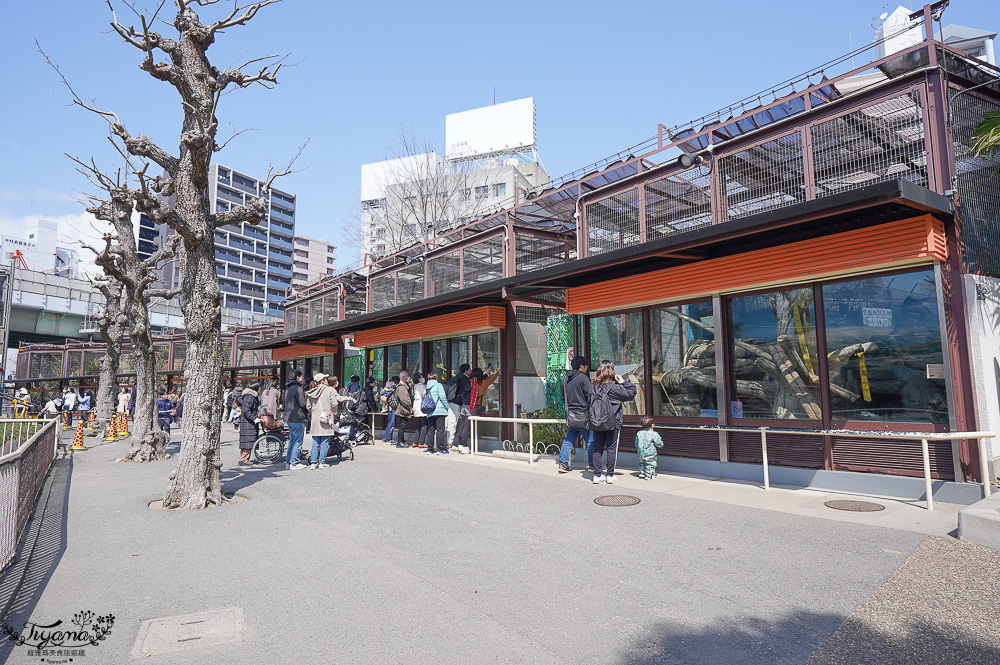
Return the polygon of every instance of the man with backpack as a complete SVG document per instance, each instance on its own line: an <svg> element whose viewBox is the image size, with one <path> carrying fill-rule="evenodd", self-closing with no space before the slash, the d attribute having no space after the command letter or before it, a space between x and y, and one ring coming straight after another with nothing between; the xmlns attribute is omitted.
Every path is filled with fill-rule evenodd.
<svg viewBox="0 0 1000 665"><path fill-rule="evenodd" d="M470 365L464 363L459 366L459 371L453 378L449 380L444 388L448 403L448 411L445 421L448 449L454 448L454 440L462 408L463 402L467 404L471 398L472 387L470 379L471 371Z"/></svg>
<svg viewBox="0 0 1000 665"><path fill-rule="evenodd" d="M564 473L571 471L570 462L570 453L578 437L582 436L586 444L587 464L591 468L593 453L593 435L589 423L589 409L592 387L588 374L589 370L589 360L583 356L575 356L571 362L572 371L563 379L562 386L567 424L567 432L561 447L558 464L559 472Z"/></svg>

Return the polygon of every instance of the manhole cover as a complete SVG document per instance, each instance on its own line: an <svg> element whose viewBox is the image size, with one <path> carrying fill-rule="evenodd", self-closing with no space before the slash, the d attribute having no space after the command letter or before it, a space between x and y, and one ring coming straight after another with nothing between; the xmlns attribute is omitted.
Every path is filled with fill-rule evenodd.
<svg viewBox="0 0 1000 665"><path fill-rule="evenodd" d="M886 509L883 505L872 502L852 500L832 500L824 503L827 507L838 510L857 512L876 512Z"/></svg>
<svg viewBox="0 0 1000 665"><path fill-rule="evenodd" d="M636 505L640 503L640 499L634 496L622 495L611 495L594 498L594 503L601 506L616 507L623 507Z"/></svg>
<svg viewBox="0 0 1000 665"><path fill-rule="evenodd" d="M219 646L243 640L243 614L241 608L230 608L222 610L179 616L148 620L142 622L131 654L133 658L140 658L149 656Z"/></svg>

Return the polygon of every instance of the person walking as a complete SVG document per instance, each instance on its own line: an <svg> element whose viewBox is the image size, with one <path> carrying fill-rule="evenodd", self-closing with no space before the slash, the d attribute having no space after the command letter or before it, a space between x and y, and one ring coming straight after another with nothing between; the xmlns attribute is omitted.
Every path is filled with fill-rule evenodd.
<svg viewBox="0 0 1000 665"><path fill-rule="evenodd" d="M117 402L116 411L123 414L128 412L129 399L130 399L128 388L123 387L117 398Z"/></svg>
<svg viewBox="0 0 1000 665"><path fill-rule="evenodd" d="M395 425L397 433L397 438L396 443L397 447L405 447L405 429L409 419L414 413L414 405L408 373L405 370L400 372L399 378L399 382L395 389L396 414L395 421Z"/></svg>
<svg viewBox="0 0 1000 665"><path fill-rule="evenodd" d="M236 398L240 408L239 429L239 448L240 452L238 465L242 466L253 464L251 454L255 443L258 437L258 413L260 404L258 391L260 383L254 382L247 386Z"/></svg>
<svg viewBox="0 0 1000 665"><path fill-rule="evenodd" d="M67 386L63 398L63 411L66 415L68 426L73 426L73 421L74 411L76 410L78 399L77 393L71 388Z"/></svg>
<svg viewBox="0 0 1000 665"><path fill-rule="evenodd" d="M299 458L305 431L305 424L308 417L305 397L302 386L304 378L302 370L296 368L293 372L293 378L286 384L283 401L284 417L289 429L289 440L286 452L286 469L299 470L307 467L299 462Z"/></svg>
<svg viewBox="0 0 1000 665"><path fill-rule="evenodd" d="M280 399L279 380L277 376L272 376L261 394L261 403L273 417L277 418L278 412L278 404Z"/></svg>
<svg viewBox="0 0 1000 665"><path fill-rule="evenodd" d="M167 434L169 441L172 418L172 413L174 406L168 397L165 389L161 389L159 393L159 398L157 402L157 422L161 430Z"/></svg>
<svg viewBox="0 0 1000 665"><path fill-rule="evenodd" d="M178 399L176 399L174 413L175 421L179 428L182 427L182 423L185 395L187 393L182 393Z"/></svg>
<svg viewBox="0 0 1000 665"><path fill-rule="evenodd" d="M229 419L232 405L233 392L231 388L228 384L224 384L222 396L222 423L226 423Z"/></svg>
<svg viewBox="0 0 1000 665"><path fill-rule="evenodd" d="M422 410L421 405L427 389L425 377L419 373L413 375L413 416L417 422L414 442L413 447L418 448L422 448L426 447L425 439L427 434L428 424L427 414Z"/></svg>
<svg viewBox="0 0 1000 665"><path fill-rule="evenodd" d="M306 393L307 406L310 416L310 433L312 441L310 459L310 469L328 468L326 459L329 453L331 438L336 431L335 417L337 413L340 401L348 401L351 397L339 395L337 389L339 382L336 376L331 377L323 373L318 373L313 377L314 385Z"/></svg>
<svg viewBox="0 0 1000 665"><path fill-rule="evenodd" d="M589 370L589 360L583 356L575 356L571 362L572 371L563 378L562 386L567 425L567 432L561 446L558 463L559 473L571 472L570 454L577 439L582 436L586 445L587 465L591 467L593 454L593 434L589 427L589 409L592 387L588 374Z"/></svg>
<svg viewBox="0 0 1000 665"><path fill-rule="evenodd" d="M589 412L590 428L593 432L593 451L592 464L594 468L593 484L598 484L604 479L609 484L615 483L615 469L620 431L623 425L622 403L635 398L637 387L616 374L614 364L609 360L602 360L593 382ZM602 467L602 457L606 450L607 456L607 471Z"/></svg>
<svg viewBox="0 0 1000 665"><path fill-rule="evenodd" d="M128 405L128 416L134 419L134 415L136 406L137 394L137 384L133 384L130 394Z"/></svg>
<svg viewBox="0 0 1000 665"><path fill-rule="evenodd" d="M427 449L427 454L448 454L448 447L446 442L445 419L449 411L449 405L444 387L439 381L436 373L427 373L427 387L422 409L427 413L427 406L433 405L433 410L428 414Z"/></svg>

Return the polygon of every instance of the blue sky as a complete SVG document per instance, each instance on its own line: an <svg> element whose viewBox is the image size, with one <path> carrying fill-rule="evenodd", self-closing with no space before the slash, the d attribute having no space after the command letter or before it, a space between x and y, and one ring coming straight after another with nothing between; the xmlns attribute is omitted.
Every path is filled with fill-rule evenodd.
<svg viewBox="0 0 1000 665"><path fill-rule="evenodd" d="M495 86L497 102L533 96L536 102L539 152L549 173L556 177L654 136L657 125L686 122L831 59L871 40L873 18L897 5L857 0L830 2L518 2L500 3L432 2L285 2L263 9L249 26L229 29L208 52L214 64L225 65L270 53L291 53L277 88L239 91L225 97L219 111L223 138L234 128L254 128L217 155L217 161L262 177L269 162L284 164L307 139L310 144L296 166L304 169L282 180L278 186L298 195L297 232L337 242L342 267L357 258L342 236L342 225L357 215L361 164L380 160L401 126L444 149L444 115L491 104ZM172 151L176 149L181 113L175 92L138 69L141 54L108 30L109 11L103 0L8 3L4 13L8 29L0 48L7 72L0 150L0 233L16 232L35 216L79 221L81 208L74 200L87 184L63 153L95 158L111 169L120 165L106 139L106 125L99 117L67 105L69 94L35 48L36 37L82 97L117 112L132 133L145 133ZM1000 5L994 0L953 0L943 22L1000 30ZM209 8L199 11L206 21L222 12ZM117 9L123 22L133 17L122 5Z"/></svg>

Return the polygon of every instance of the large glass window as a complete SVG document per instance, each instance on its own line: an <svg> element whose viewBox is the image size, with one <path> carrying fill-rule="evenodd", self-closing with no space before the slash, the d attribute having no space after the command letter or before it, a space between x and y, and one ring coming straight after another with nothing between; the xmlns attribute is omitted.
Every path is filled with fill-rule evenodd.
<svg viewBox="0 0 1000 665"><path fill-rule="evenodd" d="M477 356L474 366L483 369L484 373L491 373L500 368L499 331L476 335L476 342ZM486 411L496 412L500 411L500 378L496 378L484 391L483 406Z"/></svg>
<svg viewBox="0 0 1000 665"><path fill-rule="evenodd" d="M421 344L418 342L414 342L406 345L406 368L410 375L423 372L421 361Z"/></svg>
<svg viewBox="0 0 1000 665"><path fill-rule="evenodd" d="M590 318L589 330L590 334L589 341L590 367L592 376L603 359L613 361L617 373L637 386L638 390L636 397L631 401L623 405L623 414L628 415L644 415L644 378L643 355L642 316L640 311Z"/></svg>
<svg viewBox="0 0 1000 665"><path fill-rule="evenodd" d="M459 337L451 338L451 369L453 374L458 372L461 364L471 364L471 336Z"/></svg>
<svg viewBox="0 0 1000 665"><path fill-rule="evenodd" d="M652 407L654 416L699 417L717 418L717 398L713 306L711 300L689 304L650 310L650 347L652 370Z"/></svg>
<svg viewBox="0 0 1000 665"><path fill-rule="evenodd" d="M931 268L918 271L823 285L823 296L830 385L831 416L835 420L850 420L941 423L948 422L947 402L934 273Z"/></svg>
<svg viewBox="0 0 1000 665"><path fill-rule="evenodd" d="M387 378L398 376L403 367L403 349L402 345L388 346L387 353Z"/></svg>
<svg viewBox="0 0 1000 665"><path fill-rule="evenodd" d="M811 286L732 298L729 302L731 334L734 345L730 357L730 387L736 397L730 408L734 418L783 419L801 419L818 420L822 418L818 377L813 292Z"/></svg>
<svg viewBox="0 0 1000 665"><path fill-rule="evenodd" d="M430 360L428 371L437 373L442 382L446 381L451 376L448 372L448 361L447 352L448 344L447 340L436 340L429 342Z"/></svg>

